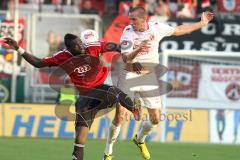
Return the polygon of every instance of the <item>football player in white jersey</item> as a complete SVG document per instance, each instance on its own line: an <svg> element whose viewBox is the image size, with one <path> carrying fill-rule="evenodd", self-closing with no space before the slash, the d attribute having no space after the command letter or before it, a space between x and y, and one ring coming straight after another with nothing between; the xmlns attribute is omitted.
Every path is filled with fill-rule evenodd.
<svg viewBox="0 0 240 160"><path fill-rule="evenodd" d="M213 19L214 15L208 11L203 13L200 21L192 24L185 24L178 26L174 27L164 24L157 22L147 22L147 14L144 8L140 7L137 7L130 10L129 17L130 21L130 25L126 26L123 32L121 39L121 53L125 58L123 59L126 64L131 62L133 65L133 67L126 67L121 70L119 81L119 87L130 96L134 96L134 93L138 93L143 106L146 106L150 117L148 121L144 121L141 129L139 133L134 136L133 141L137 146L140 150L143 157L148 160L150 159L150 154L145 144L145 138L149 135L153 128L157 126L160 121L160 111L162 104L160 94L153 94L148 91L156 89L159 85L158 76L154 70L154 67L159 64L159 55L158 51L159 45L160 40L167 36L179 36L183 35L188 34L201 28L207 25ZM103 160L112 160L113 145L120 132L121 123L122 123L125 110L123 107L118 107L115 117L110 127L105 150L104 156ZM136 78L136 84L141 76L147 77L144 82L145 85L137 86L135 87L127 85L129 81L127 80ZM138 47L143 41L147 42L148 46L146 50L141 50L139 51ZM133 59L131 56L133 52L138 52L136 57ZM133 91L129 94L129 87L131 91Z"/></svg>

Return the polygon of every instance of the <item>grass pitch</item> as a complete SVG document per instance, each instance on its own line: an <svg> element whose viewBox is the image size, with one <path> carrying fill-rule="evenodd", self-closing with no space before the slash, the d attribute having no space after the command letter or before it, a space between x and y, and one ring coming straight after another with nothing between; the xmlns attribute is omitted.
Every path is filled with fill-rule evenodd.
<svg viewBox="0 0 240 160"><path fill-rule="evenodd" d="M70 160L73 146L73 140L65 139L41 139L19 138L10 138L0 137L0 160ZM147 143L149 149L151 153L152 160L239 160L240 154L240 145L224 145L202 144L169 143L164 144L158 143ZM118 141L114 147L114 160L142 160L142 159L136 146L132 142L128 141ZM85 160L102 160L102 157L105 145L105 140L88 140L85 149Z"/></svg>

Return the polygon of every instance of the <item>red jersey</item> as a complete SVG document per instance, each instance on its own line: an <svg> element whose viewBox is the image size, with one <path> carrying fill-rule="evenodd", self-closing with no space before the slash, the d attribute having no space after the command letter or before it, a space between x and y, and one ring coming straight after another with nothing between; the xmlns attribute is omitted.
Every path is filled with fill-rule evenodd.
<svg viewBox="0 0 240 160"><path fill-rule="evenodd" d="M58 66L62 68L69 76L70 77L72 82L78 90L78 91L82 92L84 88L90 89L98 86L102 84L103 84L107 77L109 71L108 68L102 65L99 59L99 55L104 52L105 44L104 42L99 42L98 44L94 44L86 46L85 47L86 54L79 55L77 56L73 56L68 50L64 50L57 53L50 57L43 58L42 61L45 64L50 67L53 66Z"/></svg>

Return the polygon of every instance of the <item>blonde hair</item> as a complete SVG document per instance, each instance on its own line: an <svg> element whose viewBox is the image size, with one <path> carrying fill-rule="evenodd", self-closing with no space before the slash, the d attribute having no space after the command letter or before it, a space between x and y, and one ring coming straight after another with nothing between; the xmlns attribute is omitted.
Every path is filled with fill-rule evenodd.
<svg viewBox="0 0 240 160"><path fill-rule="evenodd" d="M131 9L130 9L129 13L137 12L138 17L145 18L147 17L147 13L145 9L143 7L137 6L139 7L135 7Z"/></svg>

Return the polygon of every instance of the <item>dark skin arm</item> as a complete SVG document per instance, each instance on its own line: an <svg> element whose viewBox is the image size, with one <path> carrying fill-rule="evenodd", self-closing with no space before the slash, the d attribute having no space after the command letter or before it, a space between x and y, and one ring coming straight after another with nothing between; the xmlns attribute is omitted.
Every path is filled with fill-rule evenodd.
<svg viewBox="0 0 240 160"><path fill-rule="evenodd" d="M122 58L125 63L130 62L136 57L139 52L143 52L148 50L149 48L148 43L150 42L147 40L143 41L139 46L139 47L134 50L129 54L128 55L122 54ZM109 52L114 51L121 52L121 46L115 43L109 42L108 42L105 47L104 50L104 52Z"/></svg>
<svg viewBox="0 0 240 160"><path fill-rule="evenodd" d="M118 44L111 42L107 42L103 50L103 52L111 52L116 51L117 52L121 52L120 44L119 46ZM99 56L100 60L103 64L107 64L108 62L103 58L102 57L101 53Z"/></svg>
<svg viewBox="0 0 240 160"><path fill-rule="evenodd" d="M25 51L22 55L23 58L29 63L35 67L38 68L46 67L46 63L45 65L42 61L42 59L36 57L31 54L30 54ZM16 41L11 38L4 38L4 43L10 46L12 49L17 50L19 49L19 46Z"/></svg>
<svg viewBox="0 0 240 160"><path fill-rule="evenodd" d="M119 46L118 44L111 42L107 42L109 43L106 43L104 50L104 52L109 52L114 51L121 52L120 44Z"/></svg>
<svg viewBox="0 0 240 160"><path fill-rule="evenodd" d="M121 54L123 62L127 64L126 67L127 65L126 69L130 71L136 72L137 74L141 74L141 72L142 68L143 68L141 64L137 62L133 63L130 62L137 56L139 52L146 52L150 48L148 40L145 40L134 50L129 54L125 55L126 54ZM108 43L107 43L105 47L104 52L109 52L114 51L121 52L121 46L115 43L110 42ZM100 57L100 58L103 63L107 63L104 59Z"/></svg>

